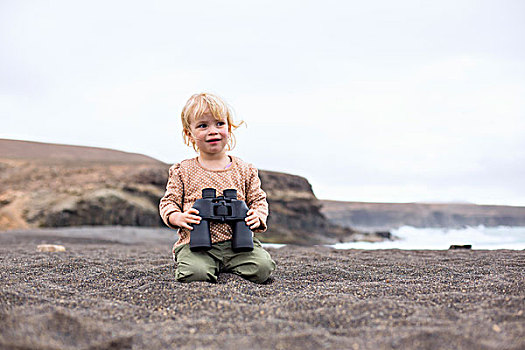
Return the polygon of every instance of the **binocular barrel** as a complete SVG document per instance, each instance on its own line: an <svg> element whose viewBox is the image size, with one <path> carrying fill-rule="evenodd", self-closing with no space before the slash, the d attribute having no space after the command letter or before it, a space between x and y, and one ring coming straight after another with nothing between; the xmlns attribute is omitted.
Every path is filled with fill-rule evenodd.
<svg viewBox="0 0 525 350"><path fill-rule="evenodd" d="M195 203L193 207L198 210L201 220L199 224L192 224L193 229L190 235L190 250L195 251L205 251L211 249L210 222L215 221L228 223L232 229L232 249L236 252L250 251L253 250L253 235L245 221L248 212L248 208L245 202L237 199L237 191L234 189L227 189L223 191L223 196L216 197L216 190L212 188L207 188L202 190L202 199L198 199Z"/></svg>
<svg viewBox="0 0 525 350"><path fill-rule="evenodd" d="M253 250L253 237L252 232L244 220L240 221L235 221L233 229L232 246L232 250L236 252L245 252Z"/></svg>
<svg viewBox="0 0 525 350"><path fill-rule="evenodd" d="M211 237L209 231L209 220L201 220L199 224L193 224L193 229L190 235L190 249L193 251L206 251L211 249Z"/></svg>

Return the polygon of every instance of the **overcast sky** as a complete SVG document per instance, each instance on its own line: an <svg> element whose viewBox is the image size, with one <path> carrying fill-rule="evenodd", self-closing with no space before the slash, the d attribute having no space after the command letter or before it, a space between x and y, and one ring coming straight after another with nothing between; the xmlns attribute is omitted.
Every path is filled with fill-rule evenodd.
<svg viewBox="0 0 525 350"><path fill-rule="evenodd" d="M238 146L232 153L261 168L307 176L318 198L357 201L402 202L425 201L465 201L483 204L525 205L525 1L444 0L440 1L285 1L31 1L5 0L0 2L0 138L6 138L103 147L142 153L172 164L196 154L181 142L180 112L189 96L200 91L216 93L232 105L237 118L247 124L236 131Z"/></svg>

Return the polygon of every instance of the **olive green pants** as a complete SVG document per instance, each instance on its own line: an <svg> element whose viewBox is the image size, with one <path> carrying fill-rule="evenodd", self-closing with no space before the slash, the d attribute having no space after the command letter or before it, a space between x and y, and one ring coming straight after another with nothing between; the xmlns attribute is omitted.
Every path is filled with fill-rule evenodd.
<svg viewBox="0 0 525 350"><path fill-rule="evenodd" d="M177 264L175 275L176 279L181 282L206 281L216 283L219 272L228 272L236 274L246 279L256 283L262 283L266 281L276 266L269 253L263 249L259 240L254 237L254 247L253 251L236 253L231 249L231 241L226 241L212 244L212 248L208 251L192 252L187 244L175 248L174 253L174 258Z"/></svg>

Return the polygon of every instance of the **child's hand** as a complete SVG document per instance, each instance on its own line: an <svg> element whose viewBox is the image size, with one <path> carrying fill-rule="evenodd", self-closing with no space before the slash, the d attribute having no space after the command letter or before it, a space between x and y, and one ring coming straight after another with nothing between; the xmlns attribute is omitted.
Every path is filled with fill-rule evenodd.
<svg viewBox="0 0 525 350"><path fill-rule="evenodd" d="M191 208L183 213L179 212L172 213L169 217L169 222L174 226L185 228L190 230L194 229L188 224L199 224L201 220L201 217L196 215L200 214L196 208Z"/></svg>
<svg viewBox="0 0 525 350"><path fill-rule="evenodd" d="M253 209L249 209L247 213L247 217L245 218L246 224L251 228L249 229L253 230L261 226L261 222L260 218L256 215L254 210Z"/></svg>

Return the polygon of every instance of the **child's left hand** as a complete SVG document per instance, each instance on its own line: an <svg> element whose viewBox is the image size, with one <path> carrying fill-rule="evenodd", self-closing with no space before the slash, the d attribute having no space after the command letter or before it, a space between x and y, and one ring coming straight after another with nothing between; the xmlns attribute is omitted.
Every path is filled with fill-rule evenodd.
<svg viewBox="0 0 525 350"><path fill-rule="evenodd" d="M252 230L257 228L262 225L261 224L260 218L256 215L254 210L253 209L249 209L247 213L247 217L245 219L246 223L250 228Z"/></svg>

